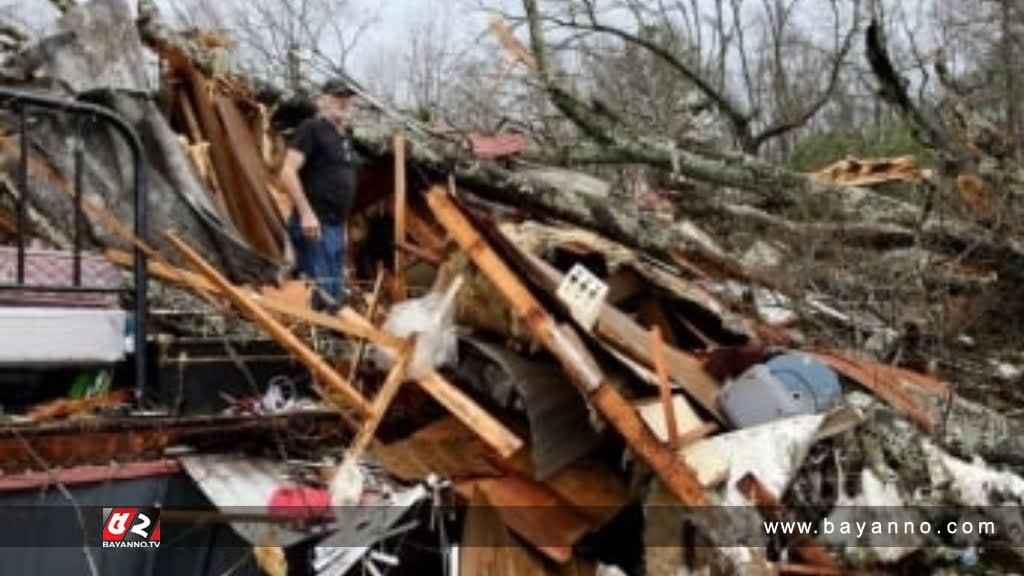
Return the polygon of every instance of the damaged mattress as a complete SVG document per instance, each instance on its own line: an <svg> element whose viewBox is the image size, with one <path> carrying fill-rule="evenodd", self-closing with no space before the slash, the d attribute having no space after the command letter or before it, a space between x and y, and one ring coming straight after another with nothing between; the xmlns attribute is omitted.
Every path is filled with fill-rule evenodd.
<svg viewBox="0 0 1024 576"><path fill-rule="evenodd" d="M121 309L48 307L0 307L0 366L24 366L114 363L125 357L126 312Z"/></svg>

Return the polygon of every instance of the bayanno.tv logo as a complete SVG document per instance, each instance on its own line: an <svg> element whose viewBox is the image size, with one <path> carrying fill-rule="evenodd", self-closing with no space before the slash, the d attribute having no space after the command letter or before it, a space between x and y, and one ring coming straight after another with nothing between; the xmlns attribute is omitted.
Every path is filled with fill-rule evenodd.
<svg viewBox="0 0 1024 576"><path fill-rule="evenodd" d="M158 548L160 544L160 508L146 507L103 508L103 525L102 548Z"/></svg>

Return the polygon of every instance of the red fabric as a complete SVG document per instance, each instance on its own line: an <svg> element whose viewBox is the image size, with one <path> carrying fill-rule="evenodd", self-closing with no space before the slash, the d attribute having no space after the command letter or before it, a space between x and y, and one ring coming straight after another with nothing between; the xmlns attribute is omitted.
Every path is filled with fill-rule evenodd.
<svg viewBox="0 0 1024 576"><path fill-rule="evenodd" d="M327 490L305 486L286 486L277 489L271 496L268 503L269 515L276 518L301 519L333 519L333 512L330 505L330 495Z"/></svg>
<svg viewBox="0 0 1024 576"><path fill-rule="evenodd" d="M518 133L505 133L496 135L470 134L469 139L473 154L481 158L496 158L514 155L524 151L528 142L526 135Z"/></svg>

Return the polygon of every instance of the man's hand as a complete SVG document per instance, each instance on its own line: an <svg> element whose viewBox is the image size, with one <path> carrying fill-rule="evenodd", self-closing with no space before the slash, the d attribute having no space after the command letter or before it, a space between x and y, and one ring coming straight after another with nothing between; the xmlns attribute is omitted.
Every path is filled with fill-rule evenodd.
<svg viewBox="0 0 1024 576"><path fill-rule="evenodd" d="M321 236L321 226L319 220L313 211L309 210L310 211L303 211L300 215L300 223L302 231L304 237L313 242L319 241Z"/></svg>

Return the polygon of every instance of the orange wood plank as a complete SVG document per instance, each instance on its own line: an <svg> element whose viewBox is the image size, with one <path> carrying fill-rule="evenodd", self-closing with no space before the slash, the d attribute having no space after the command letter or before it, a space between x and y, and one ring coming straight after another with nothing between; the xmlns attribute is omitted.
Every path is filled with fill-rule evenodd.
<svg viewBox="0 0 1024 576"><path fill-rule="evenodd" d="M656 439L633 408L613 386L607 385L604 374L586 367L594 361L586 349L575 345L556 324L553 319L487 243L450 197L444 187L436 186L427 194L427 201L436 218L492 283L520 317L524 319L534 335L558 360L577 386L619 432L638 455L646 461L667 486L686 505L705 505L708 500L692 471L677 459L674 451L669 450Z"/></svg>
<svg viewBox="0 0 1024 576"><path fill-rule="evenodd" d="M409 340L399 352L397 358L384 383L372 402L370 415L357 433L345 454L345 459L357 462L374 437L379 426L385 414L405 379L408 366L410 362L415 344L413 340Z"/></svg>
<svg viewBox="0 0 1024 576"><path fill-rule="evenodd" d="M659 394L665 416L667 431L667 444L674 449L679 446L679 433L675 410L673 403L667 367L665 357L665 345L662 338L659 326L654 326L651 330L651 347L659 389Z"/></svg>
<svg viewBox="0 0 1024 576"><path fill-rule="evenodd" d="M344 397L347 403L364 416L372 414L371 406L360 393L325 361L243 292L232 284L202 257L173 233L167 232L166 236L176 249L229 299L236 307L248 316L281 345L312 371L315 376Z"/></svg>
<svg viewBox="0 0 1024 576"><path fill-rule="evenodd" d="M877 369L870 363L861 362L838 354L823 352L812 352L810 354L833 368L833 369L863 386L905 415L923 429L929 432L933 431L936 425L936 418L887 371Z"/></svg>
<svg viewBox="0 0 1024 576"><path fill-rule="evenodd" d="M404 134L395 134L393 141L394 173L394 243L395 247L394 262L394 283L392 293L394 300L399 301L407 298L407 289L404 278L405 262L405 256L401 248L406 242L406 214L407 200L405 142Z"/></svg>

